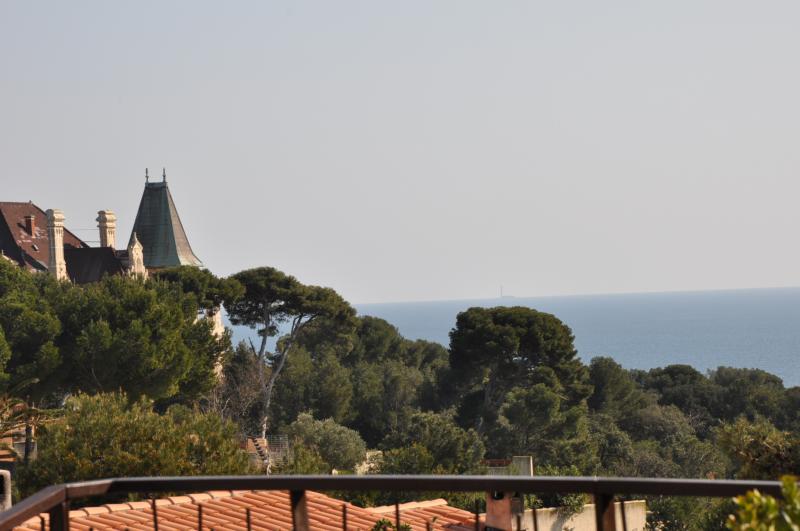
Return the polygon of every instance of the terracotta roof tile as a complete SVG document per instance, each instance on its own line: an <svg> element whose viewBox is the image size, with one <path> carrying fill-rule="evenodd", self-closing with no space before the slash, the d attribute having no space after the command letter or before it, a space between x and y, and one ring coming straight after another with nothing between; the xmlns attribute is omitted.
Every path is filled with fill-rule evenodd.
<svg viewBox="0 0 800 531"><path fill-rule="evenodd" d="M136 502L129 502L128 505L129 505L131 509L149 509L150 507L150 503L146 501L138 501Z"/></svg>
<svg viewBox="0 0 800 531"><path fill-rule="evenodd" d="M114 512L122 510L127 510L131 508L131 505L128 503L119 503L117 504L106 504L102 507L107 507L110 512Z"/></svg>
<svg viewBox="0 0 800 531"><path fill-rule="evenodd" d="M250 508L253 530L275 531L292 529L292 520L289 493L284 491L213 491L157 500L159 529L163 531L185 531L197 529L199 506L202 506L204 530L213 528L217 531L246 531L246 511ZM365 509L310 490L307 494L307 505L311 529L322 531L341 531L343 522L342 509L347 506L348 530L369 530L383 517L394 521L394 506ZM72 530L87 531L91 528L97 531L113 530L152 531L152 509L149 502L131 502L86 508L70 512ZM401 504L401 521L410 525L413 531L425 531L427 523L431 523L433 529L453 531L472 528L473 515L467 511L448 506L443 499ZM40 519L36 517L26 522L16 530L40 530Z"/></svg>
<svg viewBox="0 0 800 531"><path fill-rule="evenodd" d="M191 497L187 496L172 496L174 497L169 497L168 500L173 504L187 503L191 503L193 501Z"/></svg>

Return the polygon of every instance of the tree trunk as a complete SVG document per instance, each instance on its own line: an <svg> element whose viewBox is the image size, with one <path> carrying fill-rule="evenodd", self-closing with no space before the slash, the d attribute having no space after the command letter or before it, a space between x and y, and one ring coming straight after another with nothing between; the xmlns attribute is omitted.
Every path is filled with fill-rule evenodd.
<svg viewBox="0 0 800 531"><path fill-rule="evenodd" d="M262 339L258 354L259 359L263 361L266 350L268 338L268 331L270 323L270 316L268 311L265 307L264 311L263 320L264 326Z"/></svg>
<svg viewBox="0 0 800 531"><path fill-rule="evenodd" d="M302 321L306 316L301 314L294 317L292 321L290 332L281 348L280 357L276 365L273 366L268 382L264 389L265 400L264 411L264 415L261 426L262 430L262 437L266 438L269 419L269 409L271 402L271 396L276 381L285 364L294 341L301 329L317 316L308 316L308 320ZM265 311L265 319L268 315ZM276 352L278 347L276 345Z"/></svg>
<svg viewBox="0 0 800 531"><path fill-rule="evenodd" d="M485 416L491 405L491 396L494 390L494 384L493 379L490 374L484 389L484 395L483 406L476 424L476 431L479 435L483 435L485 430Z"/></svg>
<svg viewBox="0 0 800 531"><path fill-rule="evenodd" d="M25 428L25 438L24 453L23 460L26 465L29 463L32 451L33 442L32 439L32 427L30 421L26 421Z"/></svg>
<svg viewBox="0 0 800 531"><path fill-rule="evenodd" d="M292 344L291 339L284 344L283 352L280 353L280 357L277 364L273 367L268 381L264 389L265 400L264 405L264 416L262 422L262 438L266 438L266 434L268 426L269 416L269 410L271 402L271 397L274 387L276 381L285 364L287 358Z"/></svg>

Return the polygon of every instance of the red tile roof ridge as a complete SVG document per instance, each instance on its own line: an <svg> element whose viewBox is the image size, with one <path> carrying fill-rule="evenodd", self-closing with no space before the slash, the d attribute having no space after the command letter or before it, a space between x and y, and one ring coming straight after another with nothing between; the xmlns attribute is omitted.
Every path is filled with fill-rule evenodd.
<svg viewBox="0 0 800 531"><path fill-rule="evenodd" d="M438 499L408 502L399 504L400 511L418 509L438 506L447 505L447 500L440 498ZM395 505L385 505L387 506L370 507L365 509L376 514L393 513L396 509Z"/></svg>

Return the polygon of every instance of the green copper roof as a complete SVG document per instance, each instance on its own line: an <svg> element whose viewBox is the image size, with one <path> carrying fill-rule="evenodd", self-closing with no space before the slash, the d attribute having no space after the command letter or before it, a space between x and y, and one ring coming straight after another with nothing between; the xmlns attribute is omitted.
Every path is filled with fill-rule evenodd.
<svg viewBox="0 0 800 531"><path fill-rule="evenodd" d="M132 232L136 234L143 247L144 263L147 268L163 268L184 265L202 266L202 262L196 257L192 250L178 214L166 181L162 182L146 183Z"/></svg>

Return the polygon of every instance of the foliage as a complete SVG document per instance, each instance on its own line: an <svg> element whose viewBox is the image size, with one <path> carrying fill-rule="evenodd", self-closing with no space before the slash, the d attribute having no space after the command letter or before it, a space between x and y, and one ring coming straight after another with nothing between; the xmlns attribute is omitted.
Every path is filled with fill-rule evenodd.
<svg viewBox="0 0 800 531"><path fill-rule="evenodd" d="M366 456L366 445L356 431L340 425L331 419L321 420L315 420L310 414L304 413L299 415L296 421L289 425L286 431L295 444L316 451L321 458L333 468L345 470L353 470L357 464L363 462Z"/></svg>
<svg viewBox="0 0 800 531"><path fill-rule="evenodd" d="M723 477L727 467L727 461L716 446L708 441L700 441L687 417L675 406L651 405L631 413L618 424L633 439L633 447L627 462L623 463L624 475L655 477L693 477L698 478Z"/></svg>
<svg viewBox="0 0 800 531"><path fill-rule="evenodd" d="M413 450L418 458L406 460L409 464L408 470L403 469L402 464L404 460L400 459L389 468L387 463L389 452L384 454L384 470L388 473L417 473L409 471L419 469L419 463L425 461L429 455L431 463L437 465L424 470L428 473L436 471L443 473L455 474L476 473L484 454L484 446L482 440L474 430L464 430L455 423L451 415L446 413L416 412L410 416L406 426L401 430L387 436L383 444L384 448ZM390 454L405 457L402 453ZM423 457L422 450L426 453Z"/></svg>
<svg viewBox="0 0 800 531"><path fill-rule="evenodd" d="M224 280L204 270L184 267L159 272L149 281L116 276L85 287L55 281L50 275L33 275L0 260L0 392L36 378L27 391L29 402L58 404L71 393L64 418L40 429L40 461L21 467L20 477L28 486L100 475L194 473L236 470L242 464L228 420L236 423L241 434L266 430L290 434L295 444L292 458L274 467L283 473L324 473L333 468L351 470L364 459L366 447L383 449L382 473L476 473L484 456L534 455L539 473L672 477L740 477L770 479L800 470L800 388L785 389L780 379L761 370L720 367L705 374L683 364L648 370L627 370L608 357L594 358L587 367L577 356L571 330L556 317L527 308L470 308L458 315L448 349L432 342L407 340L389 322L371 316L356 317L353 308L332 289L305 285L291 276L268 266L244 271ZM699 529L717 526L726 505L702 499L650 497L651 524L663 529ZM229 336L214 338L208 322L196 318L223 303L233 322L257 329L261 344L231 347ZM465 507L476 500L453 493L431 493ZM212 441L231 451L219 457L198 441ZM371 503L392 503L375 492L362 497ZM182 407L167 407L171 404L201 404L206 414ZM537 500L569 507L583 500ZM103 393L121 389L134 401ZM154 414L147 395L165 415ZM398 493L418 500L421 493ZM74 441L92 440L86 449ZM100 393L95 399L79 393Z"/></svg>
<svg viewBox="0 0 800 531"><path fill-rule="evenodd" d="M797 478L793 476L783 476L782 481L782 498L778 500L771 496L761 494L757 489L734 499L737 509L729 518L727 524L728 529L736 531L795 531L800 528L800 491L798 487Z"/></svg>
<svg viewBox="0 0 800 531"><path fill-rule="evenodd" d="M580 361L574 348L571 330L554 316L523 307L471 308L457 316L456 327L450 332L450 359L452 394L457 403L462 399L460 416L464 424L472 425L482 434L490 430L497 421L507 394L516 387L526 388L541 383L551 387L556 383L563 396L562 407L569 408L582 403L591 393L588 370ZM469 395L474 395L475 399L469 400Z"/></svg>
<svg viewBox="0 0 800 531"><path fill-rule="evenodd" d="M293 449L292 454L286 463L277 463L273 466L272 471L279 474L327 474L331 472L332 467L320 455L316 448L309 448L300 444L296 444Z"/></svg>
<svg viewBox="0 0 800 531"><path fill-rule="evenodd" d="M538 463L546 465L565 466L574 465L587 472L595 470L597 465L595 459L596 451L590 438L586 404L582 403L571 407L565 406L562 399L562 390L556 381L549 386L541 382L528 388L516 388L509 392L501 409L499 421L493 433L495 439L506 443L494 445L494 449L504 451L506 455L535 455Z"/></svg>
<svg viewBox="0 0 800 531"><path fill-rule="evenodd" d="M412 527L409 524L401 522L398 528L394 523L388 519L384 518L377 521L370 531L388 531L392 530L401 531L411 531Z"/></svg>
<svg viewBox="0 0 800 531"><path fill-rule="evenodd" d="M355 310L332 289L302 284L293 277L269 266L241 271L232 277L244 286L244 295L224 302L232 323L246 325L256 329L262 338L257 357L270 367L270 375L263 387L262 437L266 433L269 423L272 394L278 378L301 335L307 328L320 321L327 322L327 334L345 334L351 333L355 323ZM267 340L278 333L279 326L288 322L289 332L277 342L275 353L267 353Z"/></svg>
<svg viewBox="0 0 800 531"><path fill-rule="evenodd" d="M434 457L428 449L420 443L414 442L410 446L400 447L390 450L385 451L380 465L380 473L384 474L405 475L444 473L444 470L438 466Z"/></svg>
<svg viewBox="0 0 800 531"><path fill-rule="evenodd" d="M187 395L195 396L210 389L214 382L214 366L229 347L229 340L218 341L213 335L209 323L197 321L198 308L192 296L188 298L172 284L157 280L145 282L134 278L113 276L82 287L66 285L55 295L53 305L63 327L57 343L64 359L67 391L105 392L123 389L133 397L147 396L154 399L173 397L183 390Z"/></svg>
<svg viewBox="0 0 800 531"><path fill-rule="evenodd" d="M712 513L716 508L713 501L707 498L695 498L683 496L647 496L645 499L648 511L647 516L647 528L668 531L691 531L706 529L717 531L724 528L724 524L720 524L717 514Z"/></svg>
<svg viewBox="0 0 800 531"><path fill-rule="evenodd" d="M38 435L39 447L37 459L20 468L18 478L21 494L28 495L49 485L73 481L124 476L245 474L248 470L247 459L244 453L240 450L234 426L215 415L204 414L181 406L172 407L163 415L153 412L152 403L143 399L130 403L124 394L100 394L93 396L80 394L68 400L63 417L40 428Z"/></svg>
<svg viewBox="0 0 800 531"><path fill-rule="evenodd" d="M752 423L742 416L733 422L721 425L716 432L718 444L737 464L737 476L741 478L764 479L774 479L788 473L797 473L800 469L800 437L791 433L780 431L767 420L759 417Z"/></svg>
<svg viewBox="0 0 800 531"><path fill-rule="evenodd" d="M232 278L218 278L206 269L190 266L179 266L158 271L153 275L162 280L180 286L183 293L193 295L199 308L208 311L213 311L219 309L225 301L234 301L240 298L244 293L244 287L236 280Z"/></svg>
<svg viewBox="0 0 800 531"><path fill-rule="evenodd" d="M635 469L631 464L631 458L634 453L634 444L630 436L618 427L614 419L603 414L595 414L590 417L590 436L597 451L597 457L600 464L598 475L629 477L636 475Z"/></svg>
<svg viewBox="0 0 800 531"><path fill-rule="evenodd" d="M26 390L32 400L40 402L45 398L56 404L67 394L81 391L89 393L122 390L134 397L146 395L153 399L190 402L211 389L215 383L214 369L230 349L229 338L216 339L207 321L197 321L198 303L194 295L184 293L178 285L159 280L144 281L140 279L122 276L107 277L99 282L83 286L57 281L50 275L35 275L0 260L0 386L11 387L36 379Z"/></svg>
<svg viewBox="0 0 800 531"><path fill-rule="evenodd" d="M47 299L41 294L50 279L42 275L37 277L5 260L0 260L0 386L6 389L15 387L35 379L36 383L27 389L35 401L47 395L60 376L59 370L62 360L56 341L61 331L62 326Z"/></svg>
<svg viewBox="0 0 800 531"><path fill-rule="evenodd" d="M3 392L0 396L0 449L13 455L17 453L13 445L8 443L9 439L13 442L14 437L23 433L28 437L32 428L40 426L51 416L49 413L27 404L22 400ZM23 454L15 457L26 458Z"/></svg>
<svg viewBox="0 0 800 531"><path fill-rule="evenodd" d="M355 319L355 328L348 333L334 330L325 319L311 323L299 333L275 388L270 410L273 429L279 430L295 420L300 412L311 412L315 418L331 418L358 431L371 448L380 445L386 436L404 430L414 412L425 406L435 405L439 395L438 381L447 366L447 352L443 347L429 342L407 340L398 333L397 329L381 319L366 316Z"/></svg>
<svg viewBox="0 0 800 531"><path fill-rule="evenodd" d="M204 401L206 408L236 423L244 434L255 434L260 428L260 413L263 409L263 402L262 388L267 376L268 369L258 360L256 355L249 346L240 342L224 366L222 376L213 390L206 396Z"/></svg>
<svg viewBox="0 0 800 531"><path fill-rule="evenodd" d="M589 498L587 494L578 493L566 494L554 493L552 494L542 494L535 496L530 496L531 499L526 502L527 506L539 508L540 507L557 507L561 516L568 518L582 510L585 504L589 502ZM559 467L548 465L537 467L537 474L544 476L576 476L580 475L580 470L574 465Z"/></svg>
<svg viewBox="0 0 800 531"><path fill-rule="evenodd" d="M589 366L589 380L593 387L593 391L587 402L590 410L610 416L617 420L627 415L630 411L639 409L647 405L652 400L632 378L629 372L624 369L612 359L607 357L598 357L592 359Z"/></svg>

